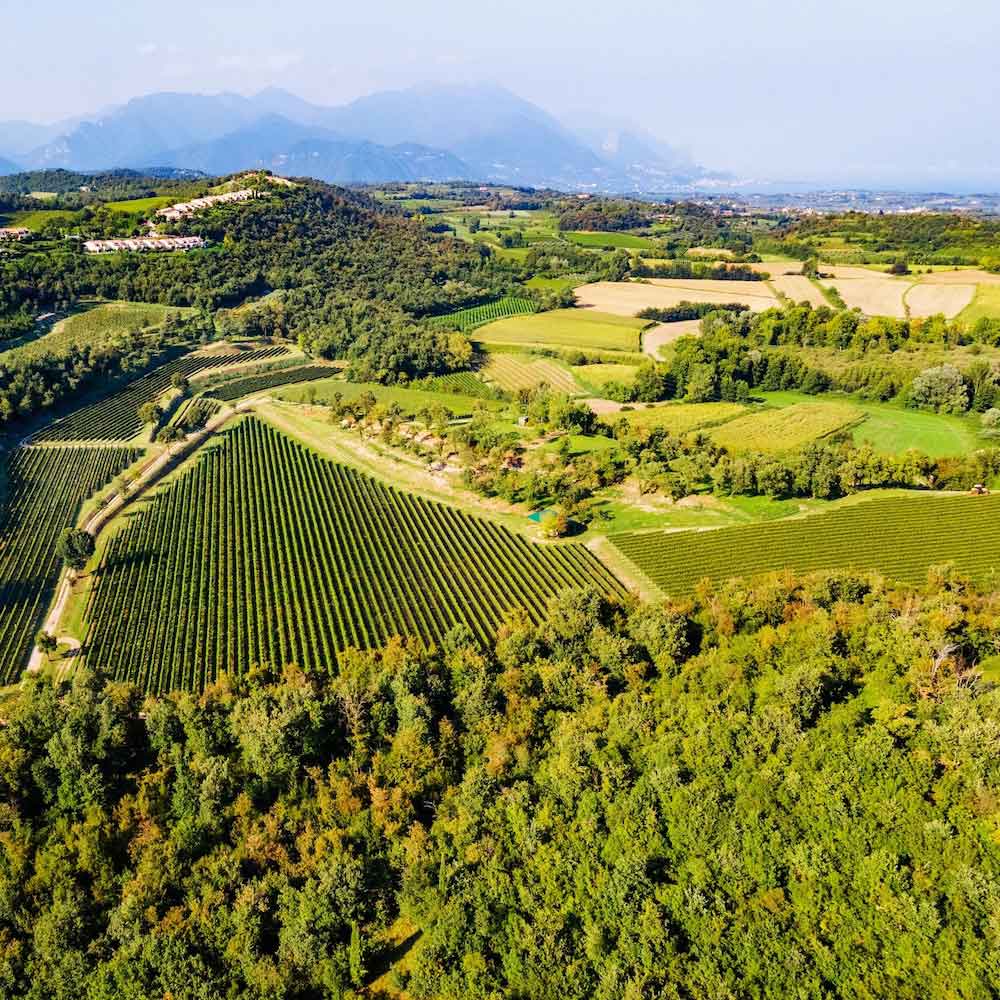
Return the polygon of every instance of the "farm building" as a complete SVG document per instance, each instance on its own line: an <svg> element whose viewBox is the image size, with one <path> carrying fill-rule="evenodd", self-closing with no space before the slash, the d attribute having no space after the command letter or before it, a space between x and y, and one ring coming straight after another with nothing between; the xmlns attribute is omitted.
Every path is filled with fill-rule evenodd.
<svg viewBox="0 0 1000 1000"><path fill-rule="evenodd" d="M18 241L26 239L30 236L30 230L22 227L11 227L9 228L0 228L0 242L9 241Z"/></svg>
<svg viewBox="0 0 1000 1000"><path fill-rule="evenodd" d="M168 221L175 221L194 214L200 210L218 204L247 201L259 196L255 189L244 189L238 191L220 195L208 196L162 208L157 211L157 216Z"/></svg>
<svg viewBox="0 0 1000 1000"><path fill-rule="evenodd" d="M158 237L141 237L118 239L92 240L84 241L85 252L93 254L120 252L155 252L196 249L205 245L204 238L197 236L160 236Z"/></svg>

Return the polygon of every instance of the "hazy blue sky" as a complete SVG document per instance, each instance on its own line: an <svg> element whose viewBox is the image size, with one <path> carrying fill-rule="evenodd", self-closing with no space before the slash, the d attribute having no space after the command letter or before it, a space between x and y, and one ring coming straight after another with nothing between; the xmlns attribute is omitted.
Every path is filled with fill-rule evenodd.
<svg viewBox="0 0 1000 1000"><path fill-rule="evenodd" d="M50 120L89 111L156 90L251 92L275 83L320 103L339 103L371 91L429 81L486 81L501 84L555 113L624 115L689 151L707 166L773 179L885 181L911 179L931 187L968 183L1000 189L1000 59L1000 5L993 0L822 0L752 0L673 3L669 0L512 0L487 4L456 0L367 0L346 4L333 0L169 0L107 0L92 5L56 0L35 11L23 0L0 0L0 117Z"/></svg>

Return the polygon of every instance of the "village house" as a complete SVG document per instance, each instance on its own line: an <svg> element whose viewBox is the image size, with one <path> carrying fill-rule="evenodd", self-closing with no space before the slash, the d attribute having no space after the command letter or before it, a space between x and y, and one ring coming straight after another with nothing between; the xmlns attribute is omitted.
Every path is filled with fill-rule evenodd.
<svg viewBox="0 0 1000 1000"><path fill-rule="evenodd" d="M155 252L196 249L205 246L205 240L198 236L160 236L156 237L139 237L116 239L88 240L83 243L86 253L96 254L119 252Z"/></svg>
<svg viewBox="0 0 1000 1000"><path fill-rule="evenodd" d="M32 234L29 229L21 227L9 227L7 228L0 228L0 242L9 241L20 241L28 238Z"/></svg>
<svg viewBox="0 0 1000 1000"><path fill-rule="evenodd" d="M156 213L158 217L168 221L176 221L189 216L200 210L218 204L247 201L258 196L258 192L254 189L244 189L237 191L220 195L202 197L185 203L179 203L160 209Z"/></svg>

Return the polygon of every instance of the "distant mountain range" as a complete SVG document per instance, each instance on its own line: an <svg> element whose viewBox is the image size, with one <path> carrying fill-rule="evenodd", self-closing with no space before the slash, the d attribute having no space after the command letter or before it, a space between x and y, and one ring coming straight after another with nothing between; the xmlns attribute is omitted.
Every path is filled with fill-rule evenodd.
<svg viewBox="0 0 1000 1000"><path fill-rule="evenodd" d="M588 121L580 129L567 126L537 106L501 88L489 86L424 86L373 94L337 108L315 105L281 89L271 88L249 97L232 94L205 95L170 93L148 95L92 116L46 126L22 121L0 122L0 174L26 169L62 168L85 171L156 166L185 168L220 174L256 167L338 183L474 180L575 190L638 191L663 190L722 175L709 173L676 149L625 123Z"/></svg>

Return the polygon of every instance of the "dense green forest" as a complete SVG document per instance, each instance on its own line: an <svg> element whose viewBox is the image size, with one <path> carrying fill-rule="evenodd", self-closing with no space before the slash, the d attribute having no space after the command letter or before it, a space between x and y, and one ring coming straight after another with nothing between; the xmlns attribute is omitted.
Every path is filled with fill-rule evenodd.
<svg viewBox="0 0 1000 1000"><path fill-rule="evenodd" d="M136 690L81 670L65 689L31 676L0 731L3 831L0 840L0 996L24 998L309 998L350 996L396 963L381 982L427 1000L452 998L925 997L991 997L1000 901L997 788L1000 703L993 667L1000 630L997 601L943 572L923 592L891 588L874 578L844 575L727 585L684 605L618 606L584 591L555 599L541 625L511 616L489 649L457 630L435 651L394 642L379 652L343 654L338 669L306 675L293 667L218 683L199 697L181 694L143 702ZM401 937L409 953L390 953Z"/></svg>

